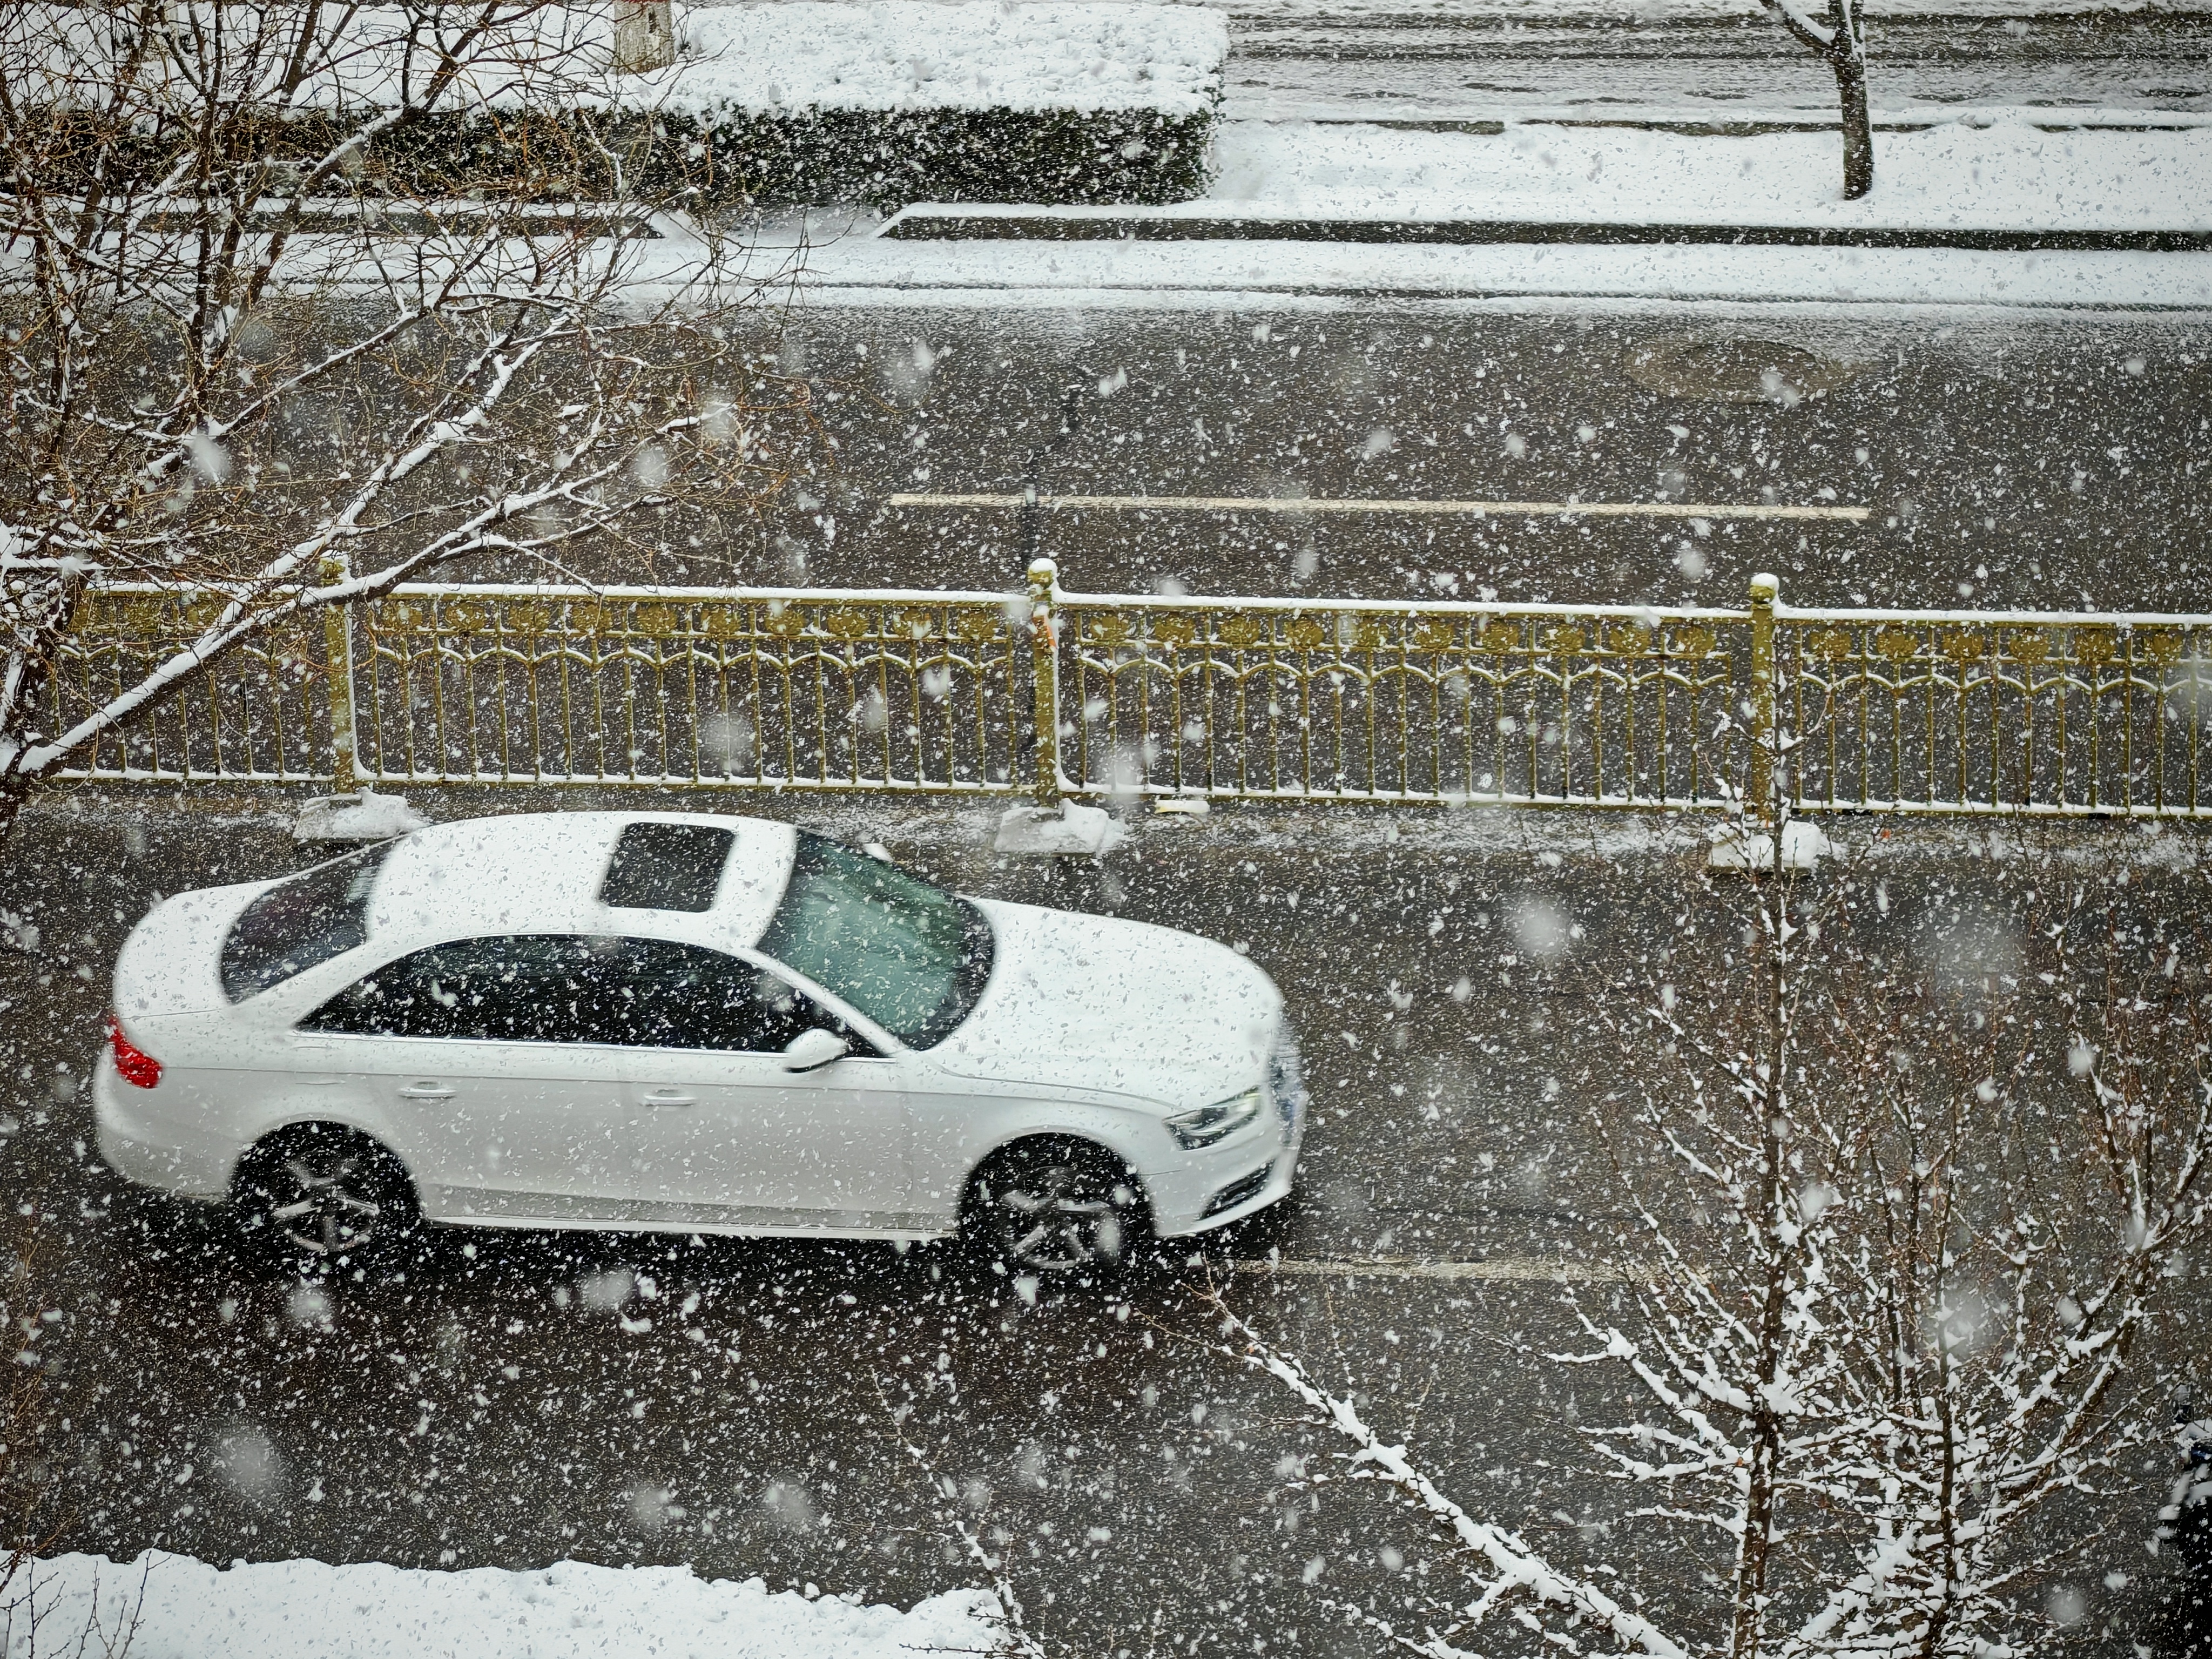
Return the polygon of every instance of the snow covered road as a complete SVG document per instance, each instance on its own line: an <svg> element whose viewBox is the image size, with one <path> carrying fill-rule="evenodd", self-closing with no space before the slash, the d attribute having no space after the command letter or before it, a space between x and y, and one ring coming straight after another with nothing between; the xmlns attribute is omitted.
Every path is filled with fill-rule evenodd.
<svg viewBox="0 0 2212 1659"><path fill-rule="evenodd" d="M1226 111L1235 119L1480 119L1547 109L1602 119L1666 110L1728 121L1764 110L1834 119L1835 85L1823 65L1787 40L1776 20L1741 0L1667 0L1604 8L1538 0L1385 0L1322 7L1306 0L1244 0L1232 7ZM2095 11L2074 4L2004 3L2002 0L1870 4L1870 100L1877 118L1917 109L2006 103L2179 110L2212 108L2212 21L2200 8Z"/></svg>

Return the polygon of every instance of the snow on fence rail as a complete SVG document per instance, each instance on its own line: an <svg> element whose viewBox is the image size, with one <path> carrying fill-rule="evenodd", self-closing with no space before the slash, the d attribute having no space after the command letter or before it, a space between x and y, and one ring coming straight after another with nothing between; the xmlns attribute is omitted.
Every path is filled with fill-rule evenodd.
<svg viewBox="0 0 2212 1659"><path fill-rule="evenodd" d="M1151 796L1717 810L1776 791L1803 811L2212 816L2203 732L2212 675L2212 617L1796 611L1760 577L1743 610L1093 595L1062 592L1049 561L1037 563L1024 592L408 586L322 626L279 628L88 750L76 777L398 784L604 784L1138 799ZM211 599L190 593L119 586L95 592L48 690L51 729L64 730L185 640Z"/></svg>

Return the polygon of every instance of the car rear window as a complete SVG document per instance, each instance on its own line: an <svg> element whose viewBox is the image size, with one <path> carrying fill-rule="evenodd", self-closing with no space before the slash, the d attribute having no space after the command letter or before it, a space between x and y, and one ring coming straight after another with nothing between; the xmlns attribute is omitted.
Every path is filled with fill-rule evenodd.
<svg viewBox="0 0 2212 1659"><path fill-rule="evenodd" d="M396 842L386 842L320 865L281 883L252 900L233 924L220 951L220 972L224 992L234 1003L243 1001L366 941L368 903L378 870Z"/></svg>
<svg viewBox="0 0 2212 1659"><path fill-rule="evenodd" d="M633 823L623 829L599 892L599 902L612 908L703 912L713 906L735 837L733 830L714 826L659 823Z"/></svg>

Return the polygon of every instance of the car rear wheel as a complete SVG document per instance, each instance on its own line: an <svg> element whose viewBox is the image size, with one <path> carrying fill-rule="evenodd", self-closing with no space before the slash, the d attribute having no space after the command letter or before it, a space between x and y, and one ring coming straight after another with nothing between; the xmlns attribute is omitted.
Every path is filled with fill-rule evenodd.
<svg viewBox="0 0 2212 1659"><path fill-rule="evenodd" d="M1143 1196L1121 1161L1100 1147L1074 1139L1036 1139L1017 1143L997 1154L978 1172L971 1188L967 1223L968 1234L995 1265L1013 1274L1078 1275L1109 1272L1134 1258L1148 1233L1148 1218Z"/></svg>
<svg viewBox="0 0 2212 1659"><path fill-rule="evenodd" d="M234 1203L240 1225L249 1242L273 1256L308 1270L389 1261L417 1232L420 1217L408 1175L393 1155L364 1134L328 1125L306 1125L282 1132L258 1146L242 1165L234 1185Z"/></svg>

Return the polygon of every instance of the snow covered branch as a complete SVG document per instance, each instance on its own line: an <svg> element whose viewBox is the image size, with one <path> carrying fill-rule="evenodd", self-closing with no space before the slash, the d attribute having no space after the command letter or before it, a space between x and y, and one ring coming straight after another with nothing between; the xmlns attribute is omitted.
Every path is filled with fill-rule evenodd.
<svg viewBox="0 0 2212 1659"><path fill-rule="evenodd" d="M1382 1480L1406 1494L1489 1572L1478 1598L1461 1614L1467 1626L1476 1626L1501 1605L1515 1599L1578 1615L1607 1629L1624 1645L1662 1659L1687 1659L1687 1650L1641 1614L1624 1607L1596 1586L1555 1570L1514 1533L1472 1516L1411 1462L1406 1446L1387 1444L1364 1423L1350 1401L1321 1389L1297 1358L1278 1351L1229 1308L1216 1291L1210 1292L1209 1307L1224 1334L1237 1337L1242 1346L1218 1350L1285 1385L1320 1419L1357 1449L1347 1456L1352 1477ZM1442 1656L1455 1651L1433 1635L1428 1644L1406 1644L1418 1651Z"/></svg>
<svg viewBox="0 0 2212 1659"><path fill-rule="evenodd" d="M526 0L335 8L301 0L241 9L95 0L10 8L0 27L0 286L23 325L0 333L0 823L34 782L272 629L459 562L482 574L567 568L563 549L664 544L680 517L748 508L781 484L786 444L813 441L805 391L761 374L732 342L734 322L782 272L748 272L712 228L683 218L681 179L636 164L650 131L592 137L580 157L549 144L422 147L490 107L526 122L533 109L599 107L607 18ZM94 595L118 583L172 593L189 624L97 697L59 674ZM467 155L467 176L423 161L431 152ZM576 204L587 175L601 199Z"/></svg>
<svg viewBox="0 0 2212 1659"><path fill-rule="evenodd" d="M1615 1479L1666 1495L1638 1514L1725 1537L1737 1562L1731 1654L1938 1656L2028 1650L2043 1620L2032 1588L2096 1545L2100 1528L2033 1524L2051 1504L2127 1489L2130 1462L2160 1426L2123 1396L2129 1352L2205 1224L2204 1167L2212 1146L2203 995L2178 965L2204 962L2206 941L2171 921L2130 916L2124 869L2088 884L2045 871L1996 945L1994 972L1899 938L1882 885L1847 878L1798 891L1778 878L1698 896L1649 983L1624 983L1596 1003L1625 1061L1597 1118L1635 1220L1616 1240L1638 1301L1636 1327L1582 1311L1588 1346L1554 1363L1618 1368L1652 1409L1584 1432Z"/></svg>
<svg viewBox="0 0 2212 1659"><path fill-rule="evenodd" d="M1004 1619L1005 1651L1024 1659L1045 1659L1045 1648L1024 1624L1022 1605L1002 1556L991 1553L974 1524L951 1507L956 1492L950 1478L941 1474L926 1450L908 1432L907 1425L912 1408L910 1401L895 1406L880 1373L872 1377L878 1398L894 1437L924 1478L940 1520L961 1539L969 1559L988 1575Z"/></svg>

